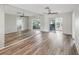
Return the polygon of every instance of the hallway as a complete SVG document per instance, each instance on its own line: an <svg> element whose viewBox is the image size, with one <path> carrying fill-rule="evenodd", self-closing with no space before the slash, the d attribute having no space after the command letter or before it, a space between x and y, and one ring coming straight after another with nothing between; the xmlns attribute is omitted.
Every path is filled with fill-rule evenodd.
<svg viewBox="0 0 79 59"><path fill-rule="evenodd" d="M78 53L74 44L71 36L63 34L63 33L59 31L53 32L40 32L38 30L37 34L39 32L39 34L33 36L27 39L28 38L23 39L11 46L9 46L0 50L0 55L77 55Z"/></svg>

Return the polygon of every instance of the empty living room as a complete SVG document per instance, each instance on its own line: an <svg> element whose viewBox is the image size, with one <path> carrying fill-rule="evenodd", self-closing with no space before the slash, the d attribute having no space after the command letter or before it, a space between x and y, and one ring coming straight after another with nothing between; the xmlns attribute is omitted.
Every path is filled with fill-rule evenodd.
<svg viewBox="0 0 79 59"><path fill-rule="evenodd" d="M79 53L79 4L0 4L0 55L78 55Z"/></svg>

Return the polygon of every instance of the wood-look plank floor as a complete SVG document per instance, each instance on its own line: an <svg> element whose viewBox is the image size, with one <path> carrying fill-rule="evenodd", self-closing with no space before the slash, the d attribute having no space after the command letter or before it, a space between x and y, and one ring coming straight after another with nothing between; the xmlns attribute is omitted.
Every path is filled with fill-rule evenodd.
<svg viewBox="0 0 79 59"><path fill-rule="evenodd" d="M11 33L5 35L5 46L7 46L15 43L25 38L27 38L35 34L39 34L35 31L27 30L24 31Z"/></svg>
<svg viewBox="0 0 79 59"><path fill-rule="evenodd" d="M28 39L23 39L23 40L19 42L14 45L10 46L0 50L0 55L77 55L78 54L75 46L73 43L72 37L67 35L64 35L62 32L58 31L56 33L54 32L49 32L45 33L47 32L42 32L37 35L34 36Z"/></svg>

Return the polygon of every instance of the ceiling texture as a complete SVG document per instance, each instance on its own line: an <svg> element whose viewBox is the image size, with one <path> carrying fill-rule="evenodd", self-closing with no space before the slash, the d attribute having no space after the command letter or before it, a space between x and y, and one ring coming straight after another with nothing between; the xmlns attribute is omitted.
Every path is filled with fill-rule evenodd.
<svg viewBox="0 0 79 59"><path fill-rule="evenodd" d="M55 12L62 13L71 12L75 9L78 8L79 10L79 4L9 4L12 6L23 9L29 11L36 13L43 14L48 11L44 8L46 7L50 7L51 8L51 12Z"/></svg>

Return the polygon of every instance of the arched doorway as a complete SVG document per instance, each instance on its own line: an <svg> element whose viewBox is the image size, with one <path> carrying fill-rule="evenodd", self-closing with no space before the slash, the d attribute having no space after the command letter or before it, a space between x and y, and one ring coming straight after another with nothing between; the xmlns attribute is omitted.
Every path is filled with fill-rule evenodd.
<svg viewBox="0 0 79 59"><path fill-rule="evenodd" d="M32 26L33 30L40 30L40 19L33 19L32 22Z"/></svg>

